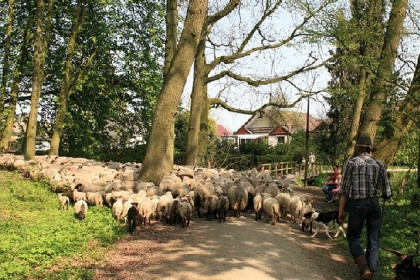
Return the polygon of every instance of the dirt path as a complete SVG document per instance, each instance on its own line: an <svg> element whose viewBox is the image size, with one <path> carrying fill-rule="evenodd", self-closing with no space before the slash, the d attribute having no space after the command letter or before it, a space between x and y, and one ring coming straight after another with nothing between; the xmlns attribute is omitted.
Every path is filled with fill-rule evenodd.
<svg viewBox="0 0 420 280"><path fill-rule="evenodd" d="M278 223L274 226L263 221L254 221L254 214L246 213L240 218L228 217L225 223L220 223L216 220L208 221L204 218L193 217L189 227L184 229L179 225L173 226L166 226L154 221L149 228L138 228L134 235L129 235L116 244L115 249L108 253L106 264L96 269L96 280L109 279L166 279L179 280L208 279L214 280L223 279L239 279L243 280L270 279L282 279L286 280L309 279L315 280L328 279L354 280L359 278L356 269L346 250L342 252L338 251L337 241L328 239L324 232L320 232L317 237L311 238L308 232L302 232L299 225L288 221ZM320 188L300 188L294 192L302 192L312 197L315 209L320 211L337 208L337 204L326 203L320 193Z"/></svg>

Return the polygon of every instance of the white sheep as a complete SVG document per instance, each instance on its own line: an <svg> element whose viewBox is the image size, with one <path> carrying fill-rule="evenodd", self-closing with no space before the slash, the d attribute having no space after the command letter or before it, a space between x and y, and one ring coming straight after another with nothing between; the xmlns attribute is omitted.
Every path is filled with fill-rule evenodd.
<svg viewBox="0 0 420 280"><path fill-rule="evenodd" d="M300 217L300 214L302 209L304 205L305 198L302 198L304 197L294 195L294 196L291 197L290 202L289 212L290 212L293 222L296 223L298 218Z"/></svg>
<svg viewBox="0 0 420 280"><path fill-rule="evenodd" d="M243 186L234 185L229 189L228 194L229 202L231 207L234 211L236 216L239 218L241 214L241 211L245 209L247 205L248 201L248 194L246 190Z"/></svg>
<svg viewBox="0 0 420 280"><path fill-rule="evenodd" d="M226 194L224 193L222 193L218 198L217 203L216 210L218 214L219 218L219 224L222 220L225 222L228 209L229 209L229 200Z"/></svg>
<svg viewBox="0 0 420 280"><path fill-rule="evenodd" d="M187 201L181 201L178 206L178 210L181 217L182 223L182 227L189 226L190 220L192 216L193 210L193 209L192 205Z"/></svg>
<svg viewBox="0 0 420 280"><path fill-rule="evenodd" d="M161 196L160 195L159 200L157 206L157 211L156 209L157 214L156 215L156 219L161 220L165 218L166 219L169 213L169 209L172 203L173 199L165 195Z"/></svg>
<svg viewBox="0 0 420 280"><path fill-rule="evenodd" d="M121 197L119 199L118 197L114 204L113 202L112 208L113 216L119 223L121 217L123 213L123 200Z"/></svg>
<svg viewBox="0 0 420 280"><path fill-rule="evenodd" d="M80 200L86 201L86 193L82 192L80 192L76 189L74 189L73 192L73 200L76 202Z"/></svg>
<svg viewBox="0 0 420 280"><path fill-rule="evenodd" d="M86 194L87 200L87 201L91 206L95 205L96 206L103 206L103 200L102 195L98 192L90 192Z"/></svg>
<svg viewBox="0 0 420 280"><path fill-rule="evenodd" d="M78 200L74 205L74 207L75 213L78 219L83 220L85 219L88 209L88 207L87 203L83 200Z"/></svg>
<svg viewBox="0 0 420 280"><path fill-rule="evenodd" d="M287 217L287 213L289 212L290 208L291 197L289 193L279 193L275 198L279 203L280 210L281 216L283 219Z"/></svg>
<svg viewBox="0 0 420 280"><path fill-rule="evenodd" d="M279 204L277 200L269 195L268 195L263 198L263 211L266 216L266 219L268 223L269 221L270 216L272 219L272 223L274 226L277 220L280 216Z"/></svg>
<svg viewBox="0 0 420 280"><path fill-rule="evenodd" d="M263 199L260 193L257 193L253 199L253 203L255 214L255 221L258 221L256 220L261 219L262 205Z"/></svg>
<svg viewBox="0 0 420 280"><path fill-rule="evenodd" d="M154 209L154 205L151 199L150 198L146 198L142 200L138 207L139 216L142 221L144 226L146 226L146 224L150 224L150 220L152 217L154 212L153 209Z"/></svg>
<svg viewBox="0 0 420 280"><path fill-rule="evenodd" d="M59 204L59 209L68 210L69 201L69 197L65 194L61 193L58 193L57 196L58 196Z"/></svg>
<svg viewBox="0 0 420 280"><path fill-rule="evenodd" d="M124 219L124 225L126 225L128 220L128 211L133 205L133 200L129 198L128 200L122 200L123 204L123 208L122 213L120 217Z"/></svg>

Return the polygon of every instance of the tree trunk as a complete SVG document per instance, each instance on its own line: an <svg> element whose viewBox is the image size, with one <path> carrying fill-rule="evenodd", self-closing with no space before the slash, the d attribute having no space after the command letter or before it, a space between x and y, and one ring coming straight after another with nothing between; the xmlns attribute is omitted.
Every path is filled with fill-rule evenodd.
<svg viewBox="0 0 420 280"><path fill-rule="evenodd" d="M201 119L201 115L203 107L203 101L205 93L204 90L204 84L205 60L205 38L202 38L199 43L195 60L194 67L194 76L193 87L191 95L191 104L188 131L187 146L186 165L191 165L195 167L197 166L197 163L202 166L202 162L197 162L199 140L199 136Z"/></svg>
<svg viewBox="0 0 420 280"><path fill-rule="evenodd" d="M72 91L70 87L71 82L72 78L72 63L76 45L76 39L79 32L83 25L85 16L86 8L83 8L83 13L82 10L83 1L79 0L76 8L73 22L72 29L67 48L67 57L65 63L63 74L63 80L60 92L58 104L57 113L54 125L53 134L51 140L51 148L49 154L51 156L57 156L59 151L59 146L62 132L64 124L65 117L67 110L67 104L68 100L71 95Z"/></svg>
<svg viewBox="0 0 420 280"><path fill-rule="evenodd" d="M400 145L402 138L410 129L415 121L419 122L420 108L419 104L420 98L420 54L419 54L412 82L403 102L400 104L398 113L392 127L394 132L391 138L382 140L377 146L377 152L374 154L386 164L390 164L392 163Z"/></svg>
<svg viewBox="0 0 420 280"><path fill-rule="evenodd" d="M165 57L164 70L163 74L165 78L168 72L176 50L177 45L178 27L178 12L177 8L178 0L167 0L166 7L166 14L165 18L166 24L166 34Z"/></svg>
<svg viewBox="0 0 420 280"><path fill-rule="evenodd" d="M38 107L40 97L42 88L43 78L44 72L45 58L47 51L49 36L51 28L51 23L53 15L53 8L54 0L49 0L47 21L46 21L44 38L42 35L44 12L44 0L37 0L36 3L37 7L36 24L35 39L34 64L31 99L31 110L29 114L26 131L24 149L24 156L26 160L31 160L35 158L35 147L37 127Z"/></svg>
<svg viewBox="0 0 420 280"><path fill-rule="evenodd" d="M407 4L408 0L394 0L387 25L387 29L385 34L383 47L378 65L378 70L372 86L372 90L360 129L360 133L370 135L373 140L375 138L379 122L381 118L385 102L386 102L387 92L391 91L393 86L392 82L392 78L398 46L401 39L404 19L405 19Z"/></svg>
<svg viewBox="0 0 420 280"><path fill-rule="evenodd" d="M22 69L26 59L28 50L28 46L30 41L31 35L31 28L33 25L33 15L31 11L30 4L28 4L29 16L27 24L25 30L21 47L18 61L14 71L13 78L12 86L11 88L9 106L6 121L6 125L1 136L0 143L0 150L7 150L9 143L10 137L12 134L12 130L15 119L15 113L18 99L19 87L22 77Z"/></svg>
<svg viewBox="0 0 420 280"><path fill-rule="evenodd" d="M207 160L208 162L208 141L209 139L208 135L208 131L209 117L208 119L209 112L209 108L207 90L207 83L204 87L204 93L202 103L202 110L200 120L200 128L198 142L198 161L202 167Z"/></svg>
<svg viewBox="0 0 420 280"><path fill-rule="evenodd" d="M140 179L158 183L164 174L169 173L173 166L173 135L174 120L179 102L188 77L191 66L194 60L207 11L208 0L191 0L188 8L187 15L179 43L167 74L164 79L163 85L159 96L156 110L154 115L152 129L140 175Z"/></svg>
<svg viewBox="0 0 420 280"><path fill-rule="evenodd" d="M0 114L1 120L3 120L4 114L4 102L6 94L7 83L10 69L9 68L9 60L11 44L11 38L13 22L14 14L14 0L8 0L9 13L8 11L7 26L6 37L4 41L4 57L3 64L2 79L0 89ZM4 129L2 124L0 127L0 133ZM1 146L0 149L1 152Z"/></svg>
<svg viewBox="0 0 420 280"><path fill-rule="evenodd" d="M353 112L352 123L350 129L345 159L346 160L354 156L355 150L355 146L357 138L357 132L359 128L360 119L363 105L366 95L366 86L367 73L365 69L362 69L360 74L361 74L359 85L359 89L357 98L353 108Z"/></svg>

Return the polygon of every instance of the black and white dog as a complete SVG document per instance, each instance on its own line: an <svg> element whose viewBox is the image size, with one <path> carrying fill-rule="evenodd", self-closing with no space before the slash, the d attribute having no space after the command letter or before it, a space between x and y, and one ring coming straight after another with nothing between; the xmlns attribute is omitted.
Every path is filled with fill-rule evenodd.
<svg viewBox="0 0 420 280"><path fill-rule="evenodd" d="M321 226L324 227L327 236L331 239L333 239L329 233L329 227L333 225L337 228L334 238L338 237L341 231L346 238L346 234L342 223L339 222L338 217L338 211L332 211L323 213L319 213L314 211L315 212L309 212L304 215L302 221L302 231L304 227L304 224L306 228L309 222L310 226L310 232L312 235L312 228L315 227L315 233L310 237L315 237L318 233Z"/></svg>

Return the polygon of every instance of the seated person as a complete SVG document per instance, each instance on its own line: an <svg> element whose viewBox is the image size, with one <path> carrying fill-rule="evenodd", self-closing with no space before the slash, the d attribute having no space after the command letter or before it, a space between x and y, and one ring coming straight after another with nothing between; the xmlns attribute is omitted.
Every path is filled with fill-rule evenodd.
<svg viewBox="0 0 420 280"><path fill-rule="evenodd" d="M331 192L332 190L337 188L341 182L341 177L342 177L337 165L334 165L333 168L333 173L330 177L329 176L322 189L325 194L326 198L328 202L332 202L333 200L333 196Z"/></svg>

